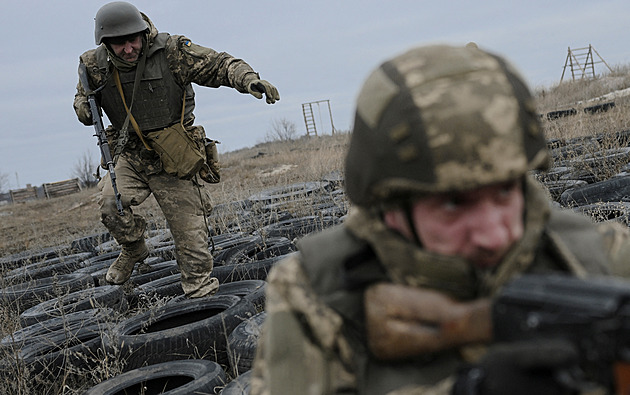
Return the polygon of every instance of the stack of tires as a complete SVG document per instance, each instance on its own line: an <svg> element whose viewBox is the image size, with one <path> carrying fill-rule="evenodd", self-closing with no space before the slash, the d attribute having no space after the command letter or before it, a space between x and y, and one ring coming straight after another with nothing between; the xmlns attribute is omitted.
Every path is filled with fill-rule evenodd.
<svg viewBox="0 0 630 395"><path fill-rule="evenodd" d="M562 140L558 139L547 141L552 154L553 164L548 172L534 172L535 177L546 187L555 203L563 207L588 215L598 222L617 221L630 226L630 131L607 134Z"/></svg>
<svg viewBox="0 0 630 395"><path fill-rule="evenodd" d="M201 393L248 394L248 379L265 313L265 279L274 265L296 251L296 241L304 236L341 222L348 211L338 175L331 175L328 180L295 184L263 191L247 199L218 206L209 219L211 226L210 248L214 259L213 275L221 281L219 291L212 298L188 299L183 294L172 238L168 230L152 228L147 232L150 257L135 267L130 281L121 286L108 285L103 279L107 269L119 254L120 248L108 233L92 234L73 241L70 245L39 251L29 251L0 259L3 276L0 299L17 319L13 330L0 341L0 374L6 378L21 378L12 393L22 391L53 393L63 392L63 388L73 387L91 394L146 393Z"/></svg>

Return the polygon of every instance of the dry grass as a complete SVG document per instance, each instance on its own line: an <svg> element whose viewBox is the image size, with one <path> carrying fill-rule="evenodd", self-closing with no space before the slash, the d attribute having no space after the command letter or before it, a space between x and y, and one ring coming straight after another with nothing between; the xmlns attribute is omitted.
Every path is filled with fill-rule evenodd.
<svg viewBox="0 0 630 395"><path fill-rule="evenodd" d="M326 136L282 142L260 144L254 147L224 154L221 159L223 167L221 183L206 186L211 189L210 194L214 205L243 199L266 188L298 182L314 181L334 170L341 171L348 134L338 134L334 136ZM77 194L59 198L32 201L20 204L0 206L0 257L29 250L68 245L72 240L95 233L105 232L106 228L100 222L100 215L97 202L98 190L94 188L85 190ZM164 228L166 224L154 198L151 197L135 210L144 215L159 228Z"/></svg>

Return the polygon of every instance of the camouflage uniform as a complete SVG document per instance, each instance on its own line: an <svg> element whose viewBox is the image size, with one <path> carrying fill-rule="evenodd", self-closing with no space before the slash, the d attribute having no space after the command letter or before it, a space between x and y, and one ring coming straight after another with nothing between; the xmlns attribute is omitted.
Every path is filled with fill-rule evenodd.
<svg viewBox="0 0 630 395"><path fill-rule="evenodd" d="M395 283L439 289L461 299L468 299L492 294L506 281L519 272L542 273L550 271L566 271L578 274L612 272L628 276L627 262L630 257L630 236L625 228L608 224L594 225L584 217L564 211L546 209L547 202L544 194L532 180L527 187L527 227L522 243L513 250L493 275L473 276L469 265L455 260L430 254L389 230L379 218L362 209L354 211L342 226L303 239L299 244L301 253L280 263L269 275L266 306L268 314L253 371L251 395L285 393L322 394L345 393L378 394L449 394L455 370L466 354L465 349L430 359L421 359L389 364L373 360L365 344L362 316L362 283L370 281L390 281Z"/></svg>
<svg viewBox="0 0 630 395"><path fill-rule="evenodd" d="M86 65L92 89L105 86L96 96L113 125L106 130L116 165L117 186L122 198L125 216L118 215L109 174L98 183L102 193L99 201L102 221L116 240L122 245L143 239L146 225L144 218L132 212L131 206L139 205L152 193L155 197L166 218L175 242L177 260L182 276L182 286L187 296L194 297L215 293L218 287L218 281L210 276L213 267L212 256L208 248L208 229L204 216L211 210L206 186L194 179L182 180L163 171L159 156L153 151L147 150L130 125L126 133L120 131L126 113L112 77L114 66L104 44L82 54L79 60ZM137 103L132 110L144 132L153 127L161 128L180 121L184 91L186 98L183 124L196 139L205 139L205 132L201 126L194 126L194 93L191 83L214 88L222 86L231 87L242 93L249 93L247 83L260 77L246 62L223 52L218 52L195 44L183 36L159 33L147 16L141 14L149 27L143 47L147 54L147 65L152 64L168 72L162 72L162 85L172 92L165 97L171 107L158 113ZM93 125L84 89L78 83L74 101L74 108L80 121L86 125ZM129 105L135 69L125 74L121 71L124 92ZM147 86L151 94L161 81L150 80ZM145 78L149 72L148 66L144 73Z"/></svg>
<svg viewBox="0 0 630 395"><path fill-rule="evenodd" d="M594 224L583 216L554 208L538 183L524 174L529 169L544 167L548 157L540 129L523 110L534 112L517 78L509 81L511 74L500 59L479 54L474 48L462 51L436 46L406 53L383 65L368 78L358 100L354 130L346 162L346 192L354 206L344 224L299 241L300 253L280 262L268 276L266 309L268 314L254 362L251 389L251 395L293 394L450 394L461 362L472 362L485 352L483 348L466 347L398 361L383 361L375 358L367 346L363 298L366 287L378 281L439 290L459 300L470 300L496 294L500 287L519 273L568 272L580 277L589 274L616 274L628 276L627 262L630 257L630 236L628 229L616 224ZM477 269L462 258L431 253L387 227L382 219L382 210L402 203L411 196L464 189L522 177L525 205L523 221L524 233L493 271ZM474 81L457 92L449 81L464 81L468 78ZM410 89L399 93L400 85ZM538 140L523 143L523 138Z"/></svg>

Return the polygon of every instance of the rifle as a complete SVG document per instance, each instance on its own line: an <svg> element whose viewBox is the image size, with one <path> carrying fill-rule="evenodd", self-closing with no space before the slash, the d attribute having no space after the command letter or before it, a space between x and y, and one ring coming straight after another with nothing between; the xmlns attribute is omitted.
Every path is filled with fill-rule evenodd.
<svg viewBox="0 0 630 395"><path fill-rule="evenodd" d="M96 92L90 89L87 73L87 68L84 63L80 63L78 71L80 81L85 91L91 114L95 131L94 137L95 135L97 138L97 143L100 148L101 154L109 172L112 185L115 197L118 214L124 217L123 205L122 207L121 196L117 189L116 178L113 161L107 138L98 106L96 102L95 94Z"/></svg>
<svg viewBox="0 0 630 395"><path fill-rule="evenodd" d="M495 299L480 299L470 302L458 302L437 291L386 284L377 284L366 291L365 302L368 342L370 349L376 357L386 360L405 358L471 344L484 344L533 339L567 339L575 345L579 355L579 377L570 372L572 377L563 376L568 385L591 389L593 382L603 386L613 393L630 394L630 282L608 276L587 280L565 275L523 275L504 286ZM414 304L408 303L412 297Z"/></svg>

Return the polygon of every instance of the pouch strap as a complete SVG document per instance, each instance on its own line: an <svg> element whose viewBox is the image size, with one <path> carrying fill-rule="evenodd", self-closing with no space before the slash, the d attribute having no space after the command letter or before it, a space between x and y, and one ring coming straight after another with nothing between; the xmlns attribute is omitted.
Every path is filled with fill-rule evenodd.
<svg viewBox="0 0 630 395"><path fill-rule="evenodd" d="M117 68L114 71L114 79L125 108L127 112L129 121L131 122L134 129L136 133L144 145L147 150L151 151L153 150L146 141L136 121L126 103L122 89L122 88ZM182 108L180 120L180 124L183 126L185 111L186 92L184 89ZM134 83L134 90L132 94L132 106L133 104L133 99L135 96L135 90L137 85L138 77ZM140 71L138 69L137 73Z"/></svg>

